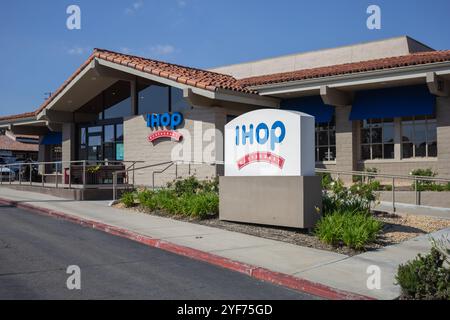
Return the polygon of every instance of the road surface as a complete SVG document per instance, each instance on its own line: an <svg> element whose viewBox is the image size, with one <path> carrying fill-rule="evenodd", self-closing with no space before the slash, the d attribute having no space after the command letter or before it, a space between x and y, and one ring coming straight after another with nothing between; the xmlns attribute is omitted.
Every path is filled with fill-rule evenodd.
<svg viewBox="0 0 450 320"><path fill-rule="evenodd" d="M238 273L154 248L65 221L36 214L12 207L0 205L0 299L200 299L315 299L312 296L260 281ZM81 290L69 290L66 283L68 278L76 273L67 274L67 268L71 265L79 266L81 273L80 280ZM69 282L73 284L78 284L73 275Z"/></svg>

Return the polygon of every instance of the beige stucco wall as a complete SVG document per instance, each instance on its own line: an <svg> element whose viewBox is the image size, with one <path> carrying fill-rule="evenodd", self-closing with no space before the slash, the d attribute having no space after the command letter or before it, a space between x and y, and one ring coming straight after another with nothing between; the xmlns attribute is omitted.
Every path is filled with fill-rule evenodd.
<svg viewBox="0 0 450 320"><path fill-rule="evenodd" d="M408 37L403 36L394 38L327 49L301 53L237 64L218 67L210 70L221 73L229 74L237 78L243 78L297 70L313 68L348 63L397 56L406 55L413 52L428 51L432 49Z"/></svg>

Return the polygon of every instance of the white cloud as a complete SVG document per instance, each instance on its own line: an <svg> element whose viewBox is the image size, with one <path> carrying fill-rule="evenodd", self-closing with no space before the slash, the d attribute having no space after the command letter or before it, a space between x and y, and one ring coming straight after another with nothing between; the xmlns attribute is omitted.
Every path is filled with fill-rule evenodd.
<svg viewBox="0 0 450 320"><path fill-rule="evenodd" d="M125 54L131 54L133 51L133 49L126 47L122 47L118 50L121 52Z"/></svg>
<svg viewBox="0 0 450 320"><path fill-rule="evenodd" d="M131 6L125 9L125 14L130 15L134 14L136 12L144 6L144 1L142 0L138 0L140 1L133 2Z"/></svg>
<svg viewBox="0 0 450 320"><path fill-rule="evenodd" d="M166 56L171 54L175 52L175 47L171 45L165 44L160 44L150 47L150 51L153 55L158 56Z"/></svg>
<svg viewBox="0 0 450 320"><path fill-rule="evenodd" d="M183 8L187 6L187 1L185 0L177 0L177 4L179 8Z"/></svg>
<svg viewBox="0 0 450 320"><path fill-rule="evenodd" d="M73 46L75 47L67 48L67 50L66 50L69 55L83 55L89 53L91 49L89 47Z"/></svg>

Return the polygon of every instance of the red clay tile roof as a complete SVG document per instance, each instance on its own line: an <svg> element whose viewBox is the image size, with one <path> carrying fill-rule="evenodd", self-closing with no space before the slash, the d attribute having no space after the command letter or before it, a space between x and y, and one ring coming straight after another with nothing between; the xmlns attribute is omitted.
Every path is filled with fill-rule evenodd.
<svg viewBox="0 0 450 320"><path fill-rule="evenodd" d="M83 65L78 69L64 82L60 88L53 93L51 97L44 102L36 112L36 115L42 111L91 61L95 58L101 59L157 76L169 79L180 83L214 92L218 89L223 89L256 94L256 92L247 89L239 85L237 79L233 78L232 76L204 70L188 67L178 65L141 57L124 54L102 49L94 49L93 53Z"/></svg>
<svg viewBox="0 0 450 320"><path fill-rule="evenodd" d="M239 79L238 84L244 87L247 87L295 81L333 76L338 75L352 74L364 72L396 68L433 63L444 62L450 61L450 50L444 51L433 51L409 54L409 55L385 58L338 65L306 69L296 71Z"/></svg>
<svg viewBox="0 0 450 320"><path fill-rule="evenodd" d="M5 120L11 120L35 116L45 108L94 58L101 59L132 68L141 71L181 83L211 91L222 89L248 93L258 93L248 88L252 86L327 77L330 76L359 73L363 72L427 64L450 61L450 50L444 51L433 51L411 54L403 56L393 57L324 67L300 70L291 72L282 73L246 78L238 80L232 76L163 62L136 56L128 55L100 49L95 49L93 53L82 66L74 72L72 76L68 78L54 94L42 104L37 111L14 116L0 117L0 121Z"/></svg>
<svg viewBox="0 0 450 320"><path fill-rule="evenodd" d="M39 146L38 144L27 143L19 142L21 141L16 141L5 135L0 135L0 150L21 151L25 151L38 152Z"/></svg>
<svg viewBox="0 0 450 320"><path fill-rule="evenodd" d="M35 116L35 112L29 112L20 114L15 115L3 116L0 117L0 121L7 120L12 120L26 118L30 118Z"/></svg>
<svg viewBox="0 0 450 320"><path fill-rule="evenodd" d="M157 76L165 78L184 84L211 91L215 91L218 89L222 89L250 93L255 93L239 85L237 80L232 76L214 72L188 67L178 65L131 55L127 55L106 50L96 48L94 53L95 57L125 66Z"/></svg>

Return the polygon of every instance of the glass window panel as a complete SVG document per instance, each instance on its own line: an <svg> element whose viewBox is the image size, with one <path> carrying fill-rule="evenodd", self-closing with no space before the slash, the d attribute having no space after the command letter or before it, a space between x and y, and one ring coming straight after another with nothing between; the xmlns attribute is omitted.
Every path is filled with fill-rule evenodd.
<svg viewBox="0 0 450 320"><path fill-rule="evenodd" d="M184 97L183 96L183 90L177 88L171 87L171 100L172 112L180 112L191 109L191 107Z"/></svg>
<svg viewBox="0 0 450 320"><path fill-rule="evenodd" d="M116 160L121 161L125 160L124 159L124 144L122 143L117 143L116 146Z"/></svg>
<svg viewBox="0 0 450 320"><path fill-rule="evenodd" d="M394 125L391 123L387 123L389 124L384 124L383 129L383 143L393 143L394 141L395 132L394 129Z"/></svg>
<svg viewBox="0 0 450 320"><path fill-rule="evenodd" d="M428 157L437 157L437 144L436 142L432 142L432 143L428 145Z"/></svg>
<svg viewBox="0 0 450 320"><path fill-rule="evenodd" d="M432 142L437 141L437 130L436 121L429 121L427 125L427 139L429 143Z"/></svg>
<svg viewBox="0 0 450 320"><path fill-rule="evenodd" d="M80 128L80 143L81 145L85 145L87 143L86 136L86 128Z"/></svg>
<svg viewBox="0 0 450 320"><path fill-rule="evenodd" d="M380 144L375 144L377 145L372 145L372 159L381 159L383 158L382 149L382 145Z"/></svg>
<svg viewBox="0 0 450 320"><path fill-rule="evenodd" d="M402 141L405 142L413 142L414 140L414 130L413 123L411 122L402 122Z"/></svg>
<svg viewBox="0 0 450 320"><path fill-rule="evenodd" d="M334 161L336 158L336 147L330 147L329 155L329 159L327 160L331 161Z"/></svg>
<svg viewBox="0 0 450 320"><path fill-rule="evenodd" d="M101 140L101 136L89 136L89 146L101 146L102 142Z"/></svg>
<svg viewBox="0 0 450 320"><path fill-rule="evenodd" d="M405 158L412 158L413 156L413 144L411 143L404 143L402 146L402 157Z"/></svg>
<svg viewBox="0 0 450 320"><path fill-rule="evenodd" d="M93 126L95 127L90 127L88 128L88 132L89 134L94 133L101 133L102 131L102 127L100 126Z"/></svg>
<svg viewBox="0 0 450 320"><path fill-rule="evenodd" d="M122 141L124 140L123 125L124 124L119 124L117 125L116 126L116 141Z"/></svg>
<svg viewBox="0 0 450 320"><path fill-rule="evenodd" d="M382 128L377 126L376 128L372 128L371 133L371 143L382 143Z"/></svg>
<svg viewBox="0 0 450 320"><path fill-rule="evenodd" d="M319 147L319 161L328 161L328 147Z"/></svg>
<svg viewBox="0 0 450 320"><path fill-rule="evenodd" d="M104 160L115 160L114 145L115 144L110 143L106 143L104 146Z"/></svg>
<svg viewBox="0 0 450 320"><path fill-rule="evenodd" d="M362 127L363 129L367 129L370 128L370 122L367 120L363 120L362 123Z"/></svg>
<svg viewBox="0 0 450 320"><path fill-rule="evenodd" d="M169 87L152 84L153 85L144 86L139 90L138 97L138 113L142 115L143 114L156 113L162 113L169 112Z"/></svg>
<svg viewBox="0 0 450 320"><path fill-rule="evenodd" d="M416 145L417 146L426 144L426 126L423 122L419 124L415 124L414 137L414 141Z"/></svg>
<svg viewBox="0 0 450 320"><path fill-rule="evenodd" d="M336 145L336 132L333 130L331 130L330 133L330 146L332 146Z"/></svg>
<svg viewBox="0 0 450 320"><path fill-rule="evenodd" d="M394 149L394 144L384 144L383 149L384 147L384 159L393 159L395 158Z"/></svg>
<svg viewBox="0 0 450 320"><path fill-rule="evenodd" d="M106 90L104 92L104 119L110 119L127 117L132 115L131 100L130 96L131 90L130 83L126 81L118 81L118 82Z"/></svg>
<svg viewBox="0 0 450 320"><path fill-rule="evenodd" d="M415 146L415 157L426 157L426 142L422 142L420 143L416 143Z"/></svg>
<svg viewBox="0 0 450 320"><path fill-rule="evenodd" d="M115 141L114 130L114 125L108 125L104 127L104 132L105 130L104 137L105 143L111 143Z"/></svg>
<svg viewBox="0 0 450 320"><path fill-rule="evenodd" d="M102 150L101 146L89 146L88 149L88 160L94 160L94 161L98 160L102 160Z"/></svg>
<svg viewBox="0 0 450 320"><path fill-rule="evenodd" d="M318 137L319 146L327 146L328 144L328 131L320 131Z"/></svg>
<svg viewBox="0 0 450 320"><path fill-rule="evenodd" d="M361 147L361 159L364 160L369 160L371 159L370 150L370 146L368 145L364 145L362 146Z"/></svg>
<svg viewBox="0 0 450 320"><path fill-rule="evenodd" d="M370 129L362 129L361 132L361 143L366 144L370 143Z"/></svg>

